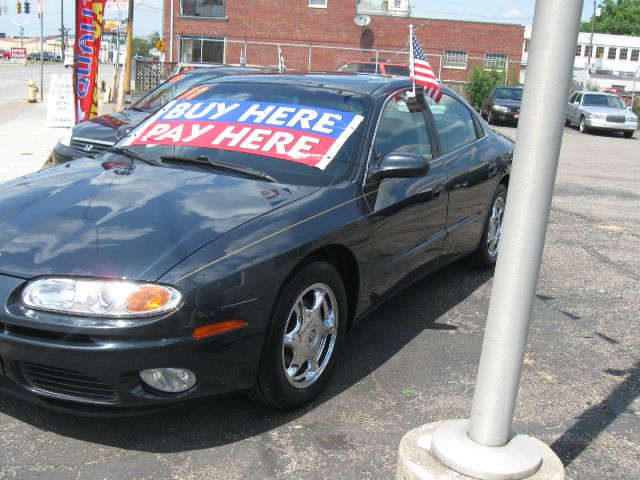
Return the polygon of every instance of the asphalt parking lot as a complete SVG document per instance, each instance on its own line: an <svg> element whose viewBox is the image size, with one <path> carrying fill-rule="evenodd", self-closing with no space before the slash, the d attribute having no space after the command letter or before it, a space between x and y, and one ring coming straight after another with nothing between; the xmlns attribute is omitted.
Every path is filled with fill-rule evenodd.
<svg viewBox="0 0 640 480"><path fill-rule="evenodd" d="M469 415L479 353L492 281L491 272L474 270L460 261L411 286L355 327L346 341L344 353L329 387L317 401L299 411L284 413L253 404L239 394L185 404L171 410L134 418L91 419L53 413L0 394L0 478L85 479L119 478L134 479L393 479L398 445L403 434L421 424ZM550 444L566 465L566 479L587 480L638 478L640 470L640 330L637 325L640 311L640 132L631 140L608 134L584 135L566 128L544 258L515 418L515 427ZM506 135L515 136L515 128L499 127Z"/></svg>

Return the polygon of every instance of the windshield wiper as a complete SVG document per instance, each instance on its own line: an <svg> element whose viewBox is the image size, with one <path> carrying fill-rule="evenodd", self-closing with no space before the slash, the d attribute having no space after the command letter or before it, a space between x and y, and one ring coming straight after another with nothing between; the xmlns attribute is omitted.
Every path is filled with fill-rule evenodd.
<svg viewBox="0 0 640 480"><path fill-rule="evenodd" d="M210 166L212 168L218 170L224 170L240 174L246 177L252 178L273 183L278 183L274 178L262 171L250 168L251 167L244 167L232 164L215 161L204 155L196 157L180 156L160 156L161 161L176 162L191 163Z"/></svg>
<svg viewBox="0 0 640 480"><path fill-rule="evenodd" d="M133 151L126 147L119 146L115 146L108 149L108 152L120 154L127 157L132 159L141 161L148 164L156 166L161 166L156 160L149 158L143 156L134 151Z"/></svg>

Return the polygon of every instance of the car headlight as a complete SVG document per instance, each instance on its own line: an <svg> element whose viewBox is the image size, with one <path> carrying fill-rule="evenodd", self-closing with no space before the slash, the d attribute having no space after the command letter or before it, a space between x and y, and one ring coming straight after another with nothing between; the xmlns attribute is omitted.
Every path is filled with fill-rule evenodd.
<svg viewBox="0 0 640 480"><path fill-rule="evenodd" d="M152 283L135 282L120 280L83 279L59 277L60 278L43 278L29 282L23 290L21 297L23 303L30 308L78 315L120 318L125 318L155 315L175 310L180 304L182 300L182 293L173 287Z"/></svg>
<svg viewBox="0 0 640 480"><path fill-rule="evenodd" d="M495 105L494 104L493 109L496 111L503 112L507 112L509 111L508 107L505 106Z"/></svg>
<svg viewBox="0 0 640 480"><path fill-rule="evenodd" d="M626 119L627 122L637 122L638 120L636 116L627 116Z"/></svg>
<svg viewBox="0 0 640 480"><path fill-rule="evenodd" d="M590 118L597 119L605 119L606 117L606 115L605 114L595 113L591 113L587 112L586 117L592 119Z"/></svg>
<svg viewBox="0 0 640 480"><path fill-rule="evenodd" d="M73 128L72 127L67 129L59 140L59 143L66 146L70 146L71 144L72 136L73 132Z"/></svg>

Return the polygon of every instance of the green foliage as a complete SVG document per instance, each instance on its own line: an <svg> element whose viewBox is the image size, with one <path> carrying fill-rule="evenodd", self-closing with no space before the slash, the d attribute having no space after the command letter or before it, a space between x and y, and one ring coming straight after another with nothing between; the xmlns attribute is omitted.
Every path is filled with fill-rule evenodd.
<svg viewBox="0 0 640 480"><path fill-rule="evenodd" d="M504 71L492 70L487 71L482 68L474 65L470 73L469 81L465 87L465 94L469 102L476 110L480 109L483 97L494 87L504 82Z"/></svg>
<svg viewBox="0 0 640 480"><path fill-rule="evenodd" d="M161 36L156 32L149 37L133 38L132 45L132 54L134 57L137 56L149 57L150 55L149 51L154 48L156 42Z"/></svg>
<svg viewBox="0 0 640 480"><path fill-rule="evenodd" d="M598 92L600 91L600 87L598 83L594 81L588 80L585 84L585 90L594 92Z"/></svg>
<svg viewBox="0 0 640 480"><path fill-rule="evenodd" d="M595 32L600 33L640 36L640 0L604 0L601 4L602 11L600 16L595 16ZM591 18L581 24L581 31L586 32L591 32Z"/></svg>

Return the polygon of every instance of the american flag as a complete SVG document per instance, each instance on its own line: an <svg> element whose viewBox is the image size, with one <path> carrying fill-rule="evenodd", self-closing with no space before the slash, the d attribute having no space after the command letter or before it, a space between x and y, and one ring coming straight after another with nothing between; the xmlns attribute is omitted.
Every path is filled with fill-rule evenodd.
<svg viewBox="0 0 640 480"><path fill-rule="evenodd" d="M439 102L442 96L442 90L432 69L415 35L412 35L412 54L413 61L411 65L411 76L415 83L423 86L426 92L436 103Z"/></svg>
<svg viewBox="0 0 640 480"><path fill-rule="evenodd" d="M278 66L279 72L283 72L287 70L284 62L284 58L279 44L278 46Z"/></svg>

